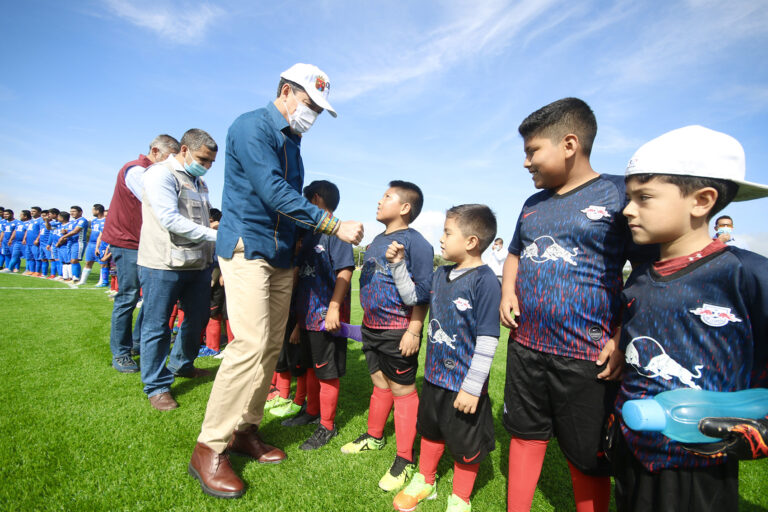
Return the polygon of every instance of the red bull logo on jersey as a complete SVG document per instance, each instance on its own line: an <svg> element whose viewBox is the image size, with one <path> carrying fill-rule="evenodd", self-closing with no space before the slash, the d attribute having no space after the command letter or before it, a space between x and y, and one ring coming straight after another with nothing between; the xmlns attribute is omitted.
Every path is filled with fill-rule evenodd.
<svg viewBox="0 0 768 512"><path fill-rule="evenodd" d="M321 244L317 244L314 248L314 251L318 254L319 254L325 251L325 249Z"/></svg>
<svg viewBox="0 0 768 512"><path fill-rule="evenodd" d="M562 260L571 265L578 266L574 258L578 253L578 248L574 248L570 251L559 245L551 236L544 235L537 238L528 246L524 250L520 258L521 260L528 259L538 264L550 261L555 261Z"/></svg>
<svg viewBox="0 0 768 512"><path fill-rule="evenodd" d="M594 221L599 220L603 218L610 218L611 216L606 207L600 206L591 205L586 208L579 211L585 214L587 218Z"/></svg>
<svg viewBox="0 0 768 512"><path fill-rule="evenodd" d="M456 335L450 336L442 329L440 322L436 319L431 319L428 328L428 338L431 343L442 343L455 350L454 342L456 341Z"/></svg>
<svg viewBox="0 0 768 512"><path fill-rule="evenodd" d="M688 311L700 317L701 321L707 325L714 327L721 327L728 324L730 322L739 322L743 321L732 314L730 308L707 304L706 303L699 307Z"/></svg>
<svg viewBox="0 0 768 512"><path fill-rule="evenodd" d="M684 367L667 354L659 342L650 337L642 336L633 339L628 345L625 351L625 360L630 365L641 375L650 378L661 378L668 381L675 378L682 384L694 389L702 389L693 381L702 377L701 370L704 365L694 365L695 374Z"/></svg>
<svg viewBox="0 0 768 512"><path fill-rule="evenodd" d="M470 302L466 299L460 297L453 301L453 302L458 310L463 312L469 309L472 309Z"/></svg>

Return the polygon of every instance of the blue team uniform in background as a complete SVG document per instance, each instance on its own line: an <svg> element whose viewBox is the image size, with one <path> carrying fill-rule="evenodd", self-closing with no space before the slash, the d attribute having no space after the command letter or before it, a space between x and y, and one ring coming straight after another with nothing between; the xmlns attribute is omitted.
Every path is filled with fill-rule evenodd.
<svg viewBox="0 0 768 512"><path fill-rule="evenodd" d="M7 251L6 244L11 234L6 231L10 229L9 222L4 218L0 220L0 232L3 234L2 238L2 242L0 242L0 267L10 262L10 251Z"/></svg>
<svg viewBox="0 0 768 512"><path fill-rule="evenodd" d="M768 259L745 250L729 247L701 259L670 275L662 276L649 264L637 268L628 279L622 297L625 306L620 345L625 354L625 371L616 405L617 415L626 400L653 397L659 393L678 388L687 388L717 391L734 391L756 387L768 387ZM631 431L621 420L621 431L633 455L648 471L655 472L670 468L694 468L726 463L726 457L705 457L694 454L658 432Z"/></svg>
<svg viewBox="0 0 768 512"><path fill-rule="evenodd" d="M69 247L69 252L70 260L75 259L82 260L86 249L86 239L89 223L83 216L79 218L70 221L72 231L79 227L81 230L78 234L72 237L68 238L67 243Z"/></svg>
<svg viewBox="0 0 768 512"><path fill-rule="evenodd" d="M28 225L28 221L13 220L11 224L15 223L15 236L11 248L11 262L9 266L12 270L19 270L20 266L21 258L24 257L25 246L21 244Z"/></svg>
<svg viewBox="0 0 768 512"><path fill-rule="evenodd" d="M96 255L97 241L104 227L105 219L94 218L90 224L91 231L90 232L90 236L85 253L85 262L91 262L98 261L99 257Z"/></svg>
<svg viewBox="0 0 768 512"><path fill-rule="evenodd" d="M40 225L42 221L42 217L35 219L31 219L27 228L26 241L26 267L29 272L38 272L38 261L40 258L39 247L35 245L35 241L40 233Z"/></svg>
<svg viewBox="0 0 768 512"><path fill-rule="evenodd" d="M397 241L405 247L405 258L407 270L415 285L418 304L428 304L430 295L430 288L433 270L433 247L415 229L409 228L387 234L383 233L379 234L366 249L365 260L360 277L360 299L364 312L363 323L366 327L374 329L407 329L413 308L403 303L387 264L385 253L392 241Z"/></svg>
<svg viewBox="0 0 768 512"><path fill-rule="evenodd" d="M69 242L68 238L62 245L58 247L59 257L63 265L70 263L71 258L70 253ZM61 230L59 234L59 239L65 234L71 232L73 229L74 224L71 220L61 225Z"/></svg>

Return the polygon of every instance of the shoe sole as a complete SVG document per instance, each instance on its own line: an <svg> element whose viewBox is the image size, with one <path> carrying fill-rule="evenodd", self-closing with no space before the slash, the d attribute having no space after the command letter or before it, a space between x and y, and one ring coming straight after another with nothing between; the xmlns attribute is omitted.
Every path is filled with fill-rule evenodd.
<svg viewBox="0 0 768 512"><path fill-rule="evenodd" d="M188 466L188 474L190 475L198 481L204 493L214 497L228 499L232 499L241 497L245 492L245 490L232 492L218 491L212 489L206 485L204 483L198 472L196 471L190 463Z"/></svg>
<svg viewBox="0 0 768 512"><path fill-rule="evenodd" d="M393 502L393 508L400 512L411 512L417 508L419 504L425 501L429 500L433 500L437 498L437 492L435 488L431 494L416 503L417 504L410 508L398 508Z"/></svg>

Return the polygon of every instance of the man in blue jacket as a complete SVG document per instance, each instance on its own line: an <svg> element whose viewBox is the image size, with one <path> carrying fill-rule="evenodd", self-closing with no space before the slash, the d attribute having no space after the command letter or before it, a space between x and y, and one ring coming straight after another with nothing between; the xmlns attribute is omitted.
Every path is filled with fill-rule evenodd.
<svg viewBox="0 0 768 512"><path fill-rule="evenodd" d="M265 400L282 343L288 314L293 275L291 267L297 227L336 236L343 241L358 244L363 236L362 222L342 221L309 202L301 194L304 172L300 151L301 138L324 109L336 118L336 113L328 101L330 83L326 74L313 65L297 64L282 73L276 99L263 108L241 115L231 126L227 136L222 215L216 242L216 250L227 293L227 310L234 338L229 344L213 385L201 431L188 468L189 473L199 480L204 493L223 498L236 498L244 494L244 484L232 469L225 451L238 452L264 463L280 463L286 456L283 451L263 442L256 432L262 419Z"/></svg>

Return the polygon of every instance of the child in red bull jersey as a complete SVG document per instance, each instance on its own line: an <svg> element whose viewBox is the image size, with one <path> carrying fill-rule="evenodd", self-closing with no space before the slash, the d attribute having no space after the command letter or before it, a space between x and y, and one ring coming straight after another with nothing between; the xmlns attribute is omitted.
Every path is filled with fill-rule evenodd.
<svg viewBox="0 0 768 512"><path fill-rule="evenodd" d="M496 232L496 218L486 205L470 204L453 207L447 212L441 244L442 256L456 265L439 267L433 275L424 381L418 411L417 429L422 436L418 472L392 502L396 510L407 512L414 510L421 500L437 497L436 473L439 461L447 445L454 459L453 485L446 512L467 512L471 510L470 497L480 464L495 447L492 408L487 391L490 369L500 334L498 314L501 292L495 272L482 262L482 253L490 245ZM409 303L416 298L415 287L405 268L403 247L393 241L386 255L401 296Z"/></svg>
<svg viewBox="0 0 768 512"><path fill-rule="evenodd" d="M525 165L536 188L543 189L524 203L503 269L501 313L502 323L511 329L508 349L503 422L511 436L509 452L508 511L529 510L550 437L555 437L569 464L577 512L608 511L610 493L609 464L601 453L602 428L615 388L607 381L619 377L623 363L616 349L619 332L620 293L622 288L622 269L628 257L636 258L629 230L621 212L626 202L622 177L599 174L592 169L589 159L597 125L592 109L579 98L567 98L553 102L528 116L518 128L524 141Z"/></svg>
<svg viewBox="0 0 768 512"><path fill-rule="evenodd" d="M341 379L346 372L347 339L334 334L340 327L341 322L348 323L350 314L350 282L354 265L353 246L325 234L309 232L302 237L296 261L298 276L295 289L294 312L302 343L310 348L311 362L306 372L306 383L307 395L306 408L282 424L288 426L307 424L319 418L319 425L312 434L299 448L305 450L314 450L326 445L338 432L335 421ZM304 189L304 195L309 201L332 215L339 203L339 190L333 183L323 180L310 182Z"/></svg>
<svg viewBox="0 0 768 512"><path fill-rule="evenodd" d="M385 231L377 235L366 251L360 278L360 298L363 309L363 350L374 387L370 402L367 431L341 448L342 452L348 454L384 448L383 430L394 404L394 417L397 454L392 465L379 482L379 487L386 491L396 490L403 486L416 469L413 454L419 398L416 391L415 382L422 329L427 309L433 266L433 248L417 231L409 227L419 214L423 204L423 194L417 185L403 181L392 181L378 204L377 220L386 226ZM396 286L385 255L392 241L404 246L406 267L415 284L416 298L412 307L404 302Z"/></svg>
<svg viewBox="0 0 768 512"><path fill-rule="evenodd" d="M735 138L700 126L689 126L666 133L639 148L626 168L626 184L629 203L624 210L636 244L660 244L660 260L635 269L626 283L622 299L624 306L620 348L624 351L626 364L616 406L619 421L611 457L614 467L616 504L620 512L695 510L699 512L739 509L738 460L768 456L768 419L752 420L733 418L704 419L699 425L701 433L724 441L701 445L683 445L655 432L629 430L619 413L626 400L652 397L662 392L680 388L731 391L768 386L768 259L710 238L707 222L731 202L768 196L768 186L746 182L744 150Z"/></svg>

